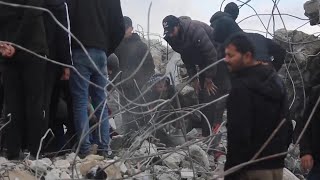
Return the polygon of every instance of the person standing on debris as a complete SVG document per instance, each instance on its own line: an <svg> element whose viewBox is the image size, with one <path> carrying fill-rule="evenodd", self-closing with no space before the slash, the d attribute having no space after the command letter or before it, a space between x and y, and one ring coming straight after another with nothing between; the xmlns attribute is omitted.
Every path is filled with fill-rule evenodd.
<svg viewBox="0 0 320 180"><path fill-rule="evenodd" d="M119 44L124 35L123 18L120 1L116 0L101 1L99 0L69 0L68 2L71 22L71 31L82 43L88 52L93 61L92 62L77 42L73 41L72 44L72 55L74 66L80 74L80 77L75 71L71 71L70 82L70 87L72 96L74 117L75 125L79 140L83 139L80 143L80 156L84 157L90 154L91 143L88 135L83 137L84 134L88 134L89 130L89 124L87 108L89 94L92 99L93 106L96 110L96 116L100 118L100 127L99 125L101 135L96 139L99 139L99 155L108 156L109 136L109 130L108 113L106 109L103 109L103 105L106 100L106 95L107 75L105 71L108 55L113 53L113 52ZM91 81L98 86L91 86L89 92L89 81Z"/></svg>
<svg viewBox="0 0 320 180"><path fill-rule="evenodd" d="M238 17L239 13L239 9L237 4L233 2L231 2L227 4L224 9L224 12L230 14L233 20L235 21Z"/></svg>
<svg viewBox="0 0 320 180"><path fill-rule="evenodd" d="M119 67L122 72L120 76L122 80L127 78L133 74L138 67L142 60L144 60L143 64L139 70L131 79L127 81L122 84L122 88L126 97L132 100L136 98L139 92L133 90L138 88L135 85L134 81L135 79L138 85L141 89L143 86L154 73L155 67L152 56L150 52L148 52L148 46L143 42L138 34L133 32L132 20L128 17L124 15L125 30L125 34L124 38L121 43L116 50L115 53L119 60ZM148 53L145 59L144 58L147 52Z"/></svg>
<svg viewBox="0 0 320 180"><path fill-rule="evenodd" d="M286 55L286 50L276 43L270 39L263 36L257 33L246 33L248 37L254 44L256 51L255 56L256 59L273 65L277 72L281 68L284 62ZM217 43L222 44L232 35L236 33L243 32L243 31L235 21L235 17L239 14L239 10L236 10L237 6L230 3L225 7L225 12L218 11L212 16L210 20L211 26L214 30L214 39ZM223 54L224 49L222 48L219 50L223 52L219 54Z"/></svg>
<svg viewBox="0 0 320 180"><path fill-rule="evenodd" d="M247 162L252 159L279 125L281 121L287 117L288 109L287 95L284 83L273 68L254 59L255 52L253 44L245 34L236 34L226 41L225 51L226 55L225 60L232 75L231 81L232 87L230 94L227 101L227 144L228 148L227 157L227 161L225 165L225 171L242 163ZM285 156L281 156L256 163L247 166L233 174L227 176L225 180L248 180L252 179L261 180L281 180L283 176L284 160ZM279 153L286 152L290 143L293 129L290 121L286 121L268 144L256 158L260 158Z"/></svg>
<svg viewBox="0 0 320 180"><path fill-rule="evenodd" d="M120 88L123 93L125 97L121 97L120 103L123 105L128 105L128 99L132 101L133 100L140 96L140 91L145 84L148 80L154 73L155 69L153 58L150 52L148 52L149 49L147 45L143 42L138 34L133 32L132 20L128 17L124 15L125 33L124 38L121 43L116 50L115 53L119 60L119 67L121 72L120 77L120 81L124 80L132 75L132 78L124 82L120 86ZM126 122L127 126L122 128L126 131L133 130L137 128L135 123L127 123L137 116L129 112L126 112L122 114L123 121ZM139 66L142 61L144 61L140 69L133 75L133 73ZM140 111L140 108L138 108L133 111ZM136 103L141 100L140 98Z"/></svg>
<svg viewBox="0 0 320 180"><path fill-rule="evenodd" d="M178 18L172 15L169 15L163 19L163 24L165 39L170 45L174 51L179 52L187 70L189 78L193 78L197 73L197 66L201 70L209 66L217 61L217 54L213 37L213 28L202 22L193 20L184 17ZM227 70L219 67L219 65L210 68L193 80L192 84L195 90L198 95L200 104L210 102L220 96L223 92L221 88L225 82L223 82L224 77L227 76ZM215 116L215 104L203 108L202 111L210 122L211 126L219 123ZM206 137L210 135L211 129L208 128L208 125L204 118L202 118L202 135Z"/></svg>
<svg viewBox="0 0 320 180"><path fill-rule="evenodd" d="M64 138L64 130L63 125L64 123L62 118L56 118L62 114L57 115L59 102L61 91L64 91L63 94L68 95L70 94L69 89L69 82L70 70L69 68L58 65L51 62L47 62L46 81L46 100L45 104L46 114L46 119L48 119L49 124L49 128L51 128L54 134L56 142L54 141L56 145L52 146L51 150L55 151L60 149L65 145L66 141ZM68 65L72 65L71 56L71 50L70 37L67 32L54 21L52 17L49 14L45 16L45 23L47 40L49 52L48 57L53 60ZM45 0L45 7L52 12L59 22L63 24L65 28L69 28L67 8L65 0ZM67 124L68 134L72 133L72 136L74 133L72 119L71 102L72 104L70 96L67 100L67 109L66 113L67 121L71 121L64 124Z"/></svg>
<svg viewBox="0 0 320 180"><path fill-rule="evenodd" d="M320 114L320 107L318 106L312 119L311 118L311 123L310 123L301 139L300 146L301 165L302 167L308 174L307 180L316 180L320 179L320 145L319 141L320 133L320 120L319 122ZM304 115L304 121L301 121L301 125L299 124L300 128L304 127L313 109L320 94L320 86L318 85L314 87L313 87L310 95L309 102L307 105Z"/></svg>
<svg viewBox="0 0 320 180"><path fill-rule="evenodd" d="M47 123L44 119L44 109L43 109L45 90L45 77L46 61L28 53L18 49L14 46L9 44L0 44L0 51L5 59L3 76L5 101L5 114L8 115L9 124L6 126L5 139L7 143L7 158L10 160L19 159L20 155L21 149L26 148L30 151L31 156L36 157L40 144L40 140L47 129ZM4 5L0 5L0 40L15 43L36 53L43 56L47 55L48 50L46 41L46 37L43 19L43 12L38 10L12 7ZM22 5L43 7L43 0L25 0ZM5 0L5 2L21 4L21 1L15 0Z"/></svg>

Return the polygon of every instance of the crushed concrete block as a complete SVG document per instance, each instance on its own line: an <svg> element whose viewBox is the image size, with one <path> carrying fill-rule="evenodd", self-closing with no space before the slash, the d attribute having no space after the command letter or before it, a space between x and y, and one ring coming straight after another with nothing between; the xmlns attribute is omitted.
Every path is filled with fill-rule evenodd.
<svg viewBox="0 0 320 180"><path fill-rule="evenodd" d="M283 180L299 180L299 178L298 178L290 171L286 168L284 168L283 173Z"/></svg>
<svg viewBox="0 0 320 180"><path fill-rule="evenodd" d="M70 167L70 163L66 160L59 160L55 162L54 161L54 165L56 168L63 169L68 169Z"/></svg>
<svg viewBox="0 0 320 180"><path fill-rule="evenodd" d="M162 156L163 158L167 156L168 156L167 158L163 159L163 164L172 169L178 169L182 161L185 159L186 153L182 151L178 151L180 152L172 153L169 157L168 154L166 154Z"/></svg>
<svg viewBox="0 0 320 180"><path fill-rule="evenodd" d="M211 168L209 167L210 165L208 155L202 148L197 145L193 145L189 147L190 153L190 155L194 160L207 169Z"/></svg>
<svg viewBox="0 0 320 180"><path fill-rule="evenodd" d="M188 179L189 178L193 178L194 176L194 174L192 170L190 169L182 169L181 172L181 178Z"/></svg>
<svg viewBox="0 0 320 180"><path fill-rule="evenodd" d="M46 180L55 180L60 179L60 175L61 171L58 169L54 169L50 171L46 174L45 179Z"/></svg>
<svg viewBox="0 0 320 180"><path fill-rule="evenodd" d="M93 160L91 161L86 161L82 163L81 164L79 168L80 170L81 175L86 176L91 169L99 164L97 161Z"/></svg>
<svg viewBox="0 0 320 180"><path fill-rule="evenodd" d="M86 161L96 161L94 160L99 161L103 161L104 159L104 157L103 156L95 155L90 155L86 157L85 160Z"/></svg>
<svg viewBox="0 0 320 180"><path fill-rule="evenodd" d="M71 179L71 176L66 172L62 172L60 176L61 179Z"/></svg>
<svg viewBox="0 0 320 180"><path fill-rule="evenodd" d="M73 163L74 159L77 161L78 161L82 160L77 156L77 158L75 153L70 153L72 154L68 154L66 158L66 159L71 165Z"/></svg>
<svg viewBox="0 0 320 180"><path fill-rule="evenodd" d="M47 171L48 167L49 167L51 166L44 161L42 160L36 160L34 161L29 161L30 165L29 166L32 170L37 171L40 173L43 173Z"/></svg>
<svg viewBox="0 0 320 180"><path fill-rule="evenodd" d="M10 171L9 174L9 179L16 180L34 180L35 178L34 176L30 174L31 173L27 171L13 170L14 171Z"/></svg>

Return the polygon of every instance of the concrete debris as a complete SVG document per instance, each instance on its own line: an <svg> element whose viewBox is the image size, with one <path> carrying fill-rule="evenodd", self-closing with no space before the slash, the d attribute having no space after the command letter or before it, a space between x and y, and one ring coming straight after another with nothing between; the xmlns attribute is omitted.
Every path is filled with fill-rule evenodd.
<svg viewBox="0 0 320 180"><path fill-rule="evenodd" d="M71 176L66 172L62 172L60 176L61 179L71 179Z"/></svg>
<svg viewBox="0 0 320 180"><path fill-rule="evenodd" d="M283 175L283 180L299 180L299 178L298 178L290 171L286 168L284 168Z"/></svg>
<svg viewBox="0 0 320 180"><path fill-rule="evenodd" d="M60 173L62 172L58 169L54 169L52 170L46 173L48 174L45 176L45 180L55 180L60 179Z"/></svg>
<svg viewBox="0 0 320 180"><path fill-rule="evenodd" d="M193 170L189 169L182 169L181 172L181 178L186 179L193 178L195 176L193 172Z"/></svg>
<svg viewBox="0 0 320 180"><path fill-rule="evenodd" d="M208 170L209 170L210 166L208 165L210 164L209 161L208 154L200 147L196 145L193 145L189 147L191 157L198 163Z"/></svg>
<svg viewBox="0 0 320 180"><path fill-rule="evenodd" d="M32 170L37 171L40 173L44 173L47 172L48 166L49 168L51 164L48 164L46 161L42 160L37 160L33 161L29 161L30 166L29 164L29 166Z"/></svg>
<svg viewBox="0 0 320 180"><path fill-rule="evenodd" d="M55 167L61 169L68 169L70 167L70 163L66 160L59 160L55 162L54 163Z"/></svg>
<svg viewBox="0 0 320 180"><path fill-rule="evenodd" d="M175 153L170 154L172 155L166 154L161 157L166 159L163 159L163 161L164 165L165 165L171 169L177 169L181 166L180 165L187 155L186 153L182 151L179 151Z"/></svg>
<svg viewBox="0 0 320 180"><path fill-rule="evenodd" d="M80 169L80 173L84 176L88 174L91 169L99 164L97 161L93 160L94 161L86 161L82 163L81 162Z"/></svg>
<svg viewBox="0 0 320 180"><path fill-rule="evenodd" d="M36 178L31 174L29 174L31 173L27 171L13 170L14 171L10 171L9 174L9 179L16 180L33 180Z"/></svg>

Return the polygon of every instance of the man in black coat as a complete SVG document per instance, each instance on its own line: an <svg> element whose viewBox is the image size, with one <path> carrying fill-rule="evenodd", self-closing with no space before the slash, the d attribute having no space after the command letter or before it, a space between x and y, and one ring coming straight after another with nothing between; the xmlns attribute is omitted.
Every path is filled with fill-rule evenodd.
<svg viewBox="0 0 320 180"><path fill-rule="evenodd" d="M187 70L190 79L197 74L197 66L200 71L218 61L218 56L213 38L214 30L206 24L202 22L183 17L180 18L170 15L163 19L163 25L165 33L165 40L169 43L173 50L179 53L187 69ZM199 100L200 104L210 102L224 94L227 88L227 71L226 67L222 62L216 66L210 68L200 75L199 78L194 78L192 85L199 96ZM222 121L222 118L217 118L215 104L203 108L202 111L210 122L211 126L214 126ZM210 134L211 129L209 129L206 120L202 117L202 135L206 137Z"/></svg>
<svg viewBox="0 0 320 180"><path fill-rule="evenodd" d="M52 149L46 149L54 151L61 149L65 144L64 132L63 123L67 126L68 131L67 131L70 136L74 135L74 127L72 117L72 105L70 92L69 87L69 82L70 70L68 67L64 67L60 65L55 64L51 62L47 62L46 81L46 99L45 105L46 113L46 117L49 121L49 126L53 131L55 135L55 141L51 144ZM58 25L50 15L46 13L45 20L46 34L49 52L48 57L60 63L68 65L72 65L71 56L71 40L68 32ZM45 0L45 7L50 10L60 23L66 28L70 28L70 26L67 8L68 8L65 0ZM59 100L64 93L67 106L67 114L65 114L66 120L61 119L63 118L58 118L57 114L58 110Z"/></svg>
<svg viewBox="0 0 320 180"><path fill-rule="evenodd" d="M262 146L267 140L283 119L285 119L288 111L288 105L285 85L274 69L269 65L256 60L254 57L255 52L254 46L245 34L238 34L233 36L227 41L225 50L226 56L225 61L232 74L231 83L232 87L227 102L227 116L228 146L227 161L225 167L226 170L252 159ZM226 177L225 179L240 180L252 179L263 180L261 179L280 180L282 179L285 155L248 165L239 171ZM286 121L262 152L258 155L258 159L264 157L287 151L290 141L292 133L292 125L290 121Z"/></svg>
<svg viewBox="0 0 320 180"><path fill-rule="evenodd" d="M11 121L6 128L5 138L7 143L8 154L8 159L19 159L21 149L26 148L29 150L32 156L36 156L40 144L40 140L47 128L47 123L44 119L44 108L43 108L45 93L45 78L46 62L11 45L9 49L9 54L1 54L6 58L5 67L3 74L5 101L5 111ZM7 41L15 43L41 55L47 55L47 46L45 30L42 11L30 9L9 7L10 6L0 5L0 40ZM43 7L43 0L28 0L24 1L18 0L8 0L7 2L32 6Z"/></svg>
<svg viewBox="0 0 320 180"><path fill-rule="evenodd" d="M318 106L312 118L310 123L301 139L300 146L301 165L304 170L308 173L309 173L307 179L310 180L315 180L320 179L320 145L319 141L320 133L320 120L319 122L320 114L320 106ZM320 94L320 85L318 85L313 87L310 93L310 97L308 98L308 102L309 102L306 108L303 119L305 121L301 121L301 126L299 123L299 135L303 127L304 127L312 111Z"/></svg>
<svg viewBox="0 0 320 180"><path fill-rule="evenodd" d="M267 38L257 33L246 33L249 39L254 43L254 47L256 52L255 55L255 59L266 62L272 64L277 72L281 68L284 62L286 54L286 50L278 44ZM234 5L230 5L230 6L226 7L225 12L218 11L211 17L210 21L211 25L214 29L214 40L218 43L222 44L232 35L236 33L243 32L243 30L239 27L234 18L236 14L232 14L229 9L234 9L235 7ZM221 53L219 54L223 54L223 47Z"/></svg>
<svg viewBox="0 0 320 180"><path fill-rule="evenodd" d="M137 33L133 33L133 29L132 20L128 17L124 15L125 33L124 38L118 47L115 52L116 55L119 59L119 65L120 71L122 71L119 79L121 81L131 76L138 67L143 59L144 62L139 70L134 74L132 78L124 82L120 86L122 91L126 97L121 97L121 104L125 106L129 102L125 99L134 100L140 95L140 91L149 79L155 72L155 67L152 55L148 52L149 48L141 39ZM134 115L129 112L125 112L122 117L124 122L132 121ZM130 123L123 129L129 130L136 129L135 124L137 123ZM141 98L135 103L139 102L143 102ZM137 108L136 111L140 111L140 108ZM136 80L137 86L135 83ZM146 58L144 58L146 54Z"/></svg>

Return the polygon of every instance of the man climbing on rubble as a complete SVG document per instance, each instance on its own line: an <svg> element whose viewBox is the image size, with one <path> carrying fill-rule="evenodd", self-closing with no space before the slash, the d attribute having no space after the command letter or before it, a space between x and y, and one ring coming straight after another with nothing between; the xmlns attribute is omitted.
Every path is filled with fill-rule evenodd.
<svg viewBox="0 0 320 180"><path fill-rule="evenodd" d="M140 37L137 33L133 33L133 29L132 20L128 17L124 15L125 33L124 38L116 50L115 53L119 60L119 67L121 72L120 77L120 81L121 81L133 75L130 79L122 83L119 87L125 96L125 97L121 96L121 105L128 105L128 99L132 101L137 98L140 94L139 92L148 80L154 73L155 67L152 56L150 52L148 52L148 46L142 41ZM129 112L122 113L123 120L127 123L133 119L135 119L133 114ZM136 128L135 123L129 123L125 128L126 132ZM133 74L143 60L145 60L141 67L137 72L138 73ZM133 111L140 111L140 108L138 108Z"/></svg>
<svg viewBox="0 0 320 180"><path fill-rule="evenodd" d="M280 78L272 67L255 59L255 49L248 37L244 34L236 34L226 41L225 52L226 56L225 60L232 75L231 82L232 88L227 103L227 144L228 148L227 157L227 161L225 165L225 171L242 163L247 162L253 158L257 159L279 153L286 152L291 141L292 129L292 123L286 120L272 139L256 158L256 154L278 126L287 117L288 107L286 89L284 83ZM281 180L283 176L284 159L285 155L248 165L225 178L227 180Z"/></svg>
<svg viewBox="0 0 320 180"><path fill-rule="evenodd" d="M163 19L163 24L165 39L170 45L174 51L179 52L188 72L189 78L193 78L192 84L195 90L198 95L200 104L210 102L224 94L225 79L227 72L226 68L221 67L222 62L218 65L210 68L203 73L200 74L199 77L194 77L197 73L197 67L200 71L216 62L218 57L213 38L213 29L205 23L187 18L184 17L178 18L172 15L169 15ZM216 116L216 108L215 104L212 104L203 108L201 111L203 112L210 122L211 127L221 123L222 119L218 119ZM203 116L202 118L202 136L206 137L210 135L211 128L209 129L207 122Z"/></svg>
<svg viewBox="0 0 320 180"><path fill-rule="evenodd" d="M89 131L89 124L87 108L89 94L92 99L93 106L96 110L96 115L99 119L100 126L99 135L96 139L99 139L98 145L99 151L99 155L108 156L109 142L109 125L107 108L103 109L103 105L106 100L106 95L107 75L105 71L108 55L113 53L123 37L124 31L123 22L123 18L120 1L116 0L101 1L97 0L70 0L68 1L71 23L71 31L83 44L93 61L91 62L85 52L80 47L78 43L74 41L72 43L73 62L74 66L80 74L80 76L74 71L71 72L70 81L70 87L73 100L74 121L78 135L78 139L81 140L80 145L80 156L84 157L90 154L91 143L88 135ZM91 81L98 86L91 86L89 92L89 81Z"/></svg>

